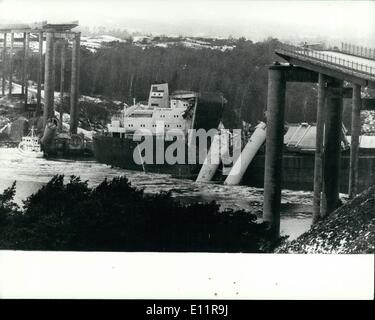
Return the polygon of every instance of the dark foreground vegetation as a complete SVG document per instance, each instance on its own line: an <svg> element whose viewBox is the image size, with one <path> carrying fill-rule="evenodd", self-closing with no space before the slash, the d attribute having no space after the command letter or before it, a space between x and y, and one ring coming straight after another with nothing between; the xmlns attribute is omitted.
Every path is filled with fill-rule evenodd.
<svg viewBox="0 0 375 320"><path fill-rule="evenodd" d="M375 185L362 193L338 209L332 214L312 227L311 229L292 242L282 246L277 251L280 253L375 253Z"/></svg>
<svg viewBox="0 0 375 320"><path fill-rule="evenodd" d="M177 202L167 193L155 195L145 195L143 191L132 187L125 177L116 178L111 181L105 181L95 188L91 188L77 177L71 177L69 182L64 184L64 176L55 176L48 184L24 201L24 208L19 208L13 201L15 190L15 183L0 195L0 249L33 250L106 251L129 251L226 252L271 252L279 241L269 241L267 234L267 224L257 223L255 215L240 211L230 211L220 212L217 203L184 205Z"/></svg>

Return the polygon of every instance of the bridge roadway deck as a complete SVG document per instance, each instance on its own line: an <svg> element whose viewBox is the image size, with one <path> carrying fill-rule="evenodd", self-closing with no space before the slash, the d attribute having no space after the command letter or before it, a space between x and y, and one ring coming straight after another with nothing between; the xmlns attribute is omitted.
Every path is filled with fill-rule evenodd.
<svg viewBox="0 0 375 320"><path fill-rule="evenodd" d="M325 74L329 76L344 80L364 86L375 88L375 59L369 58L362 56L356 56L342 52L332 51L322 51L307 49L300 47L286 46L281 48L276 49L275 53L292 64L312 71Z"/></svg>
<svg viewBox="0 0 375 320"><path fill-rule="evenodd" d="M368 67L372 67L374 72L375 72L375 58L373 59L362 57L352 55L341 52L329 51L319 51L319 52L330 56L335 57L338 59L341 59L368 66Z"/></svg>

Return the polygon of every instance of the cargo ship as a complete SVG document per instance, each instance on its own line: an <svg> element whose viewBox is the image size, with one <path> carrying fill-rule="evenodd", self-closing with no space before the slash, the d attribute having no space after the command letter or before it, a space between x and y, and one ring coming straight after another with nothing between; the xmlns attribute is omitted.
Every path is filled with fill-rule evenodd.
<svg viewBox="0 0 375 320"><path fill-rule="evenodd" d="M216 129L220 124L223 110L227 101L221 93L199 92L179 90L169 94L168 83L152 84L147 104L138 103L124 109L112 118L107 131L93 136L93 147L94 157L98 162L125 169L157 173L166 173L181 178L193 178L197 176L201 165L199 161L191 161L191 150L200 150L195 139L191 139L188 132L201 129L205 130ZM184 159L175 163L167 162L165 157L160 160L160 151L167 152L169 146L177 140L183 141ZM150 138L150 145L149 150L141 150L140 145L146 138ZM151 151L151 161L145 160L147 151ZM199 156L194 153L193 158Z"/></svg>
<svg viewBox="0 0 375 320"><path fill-rule="evenodd" d="M107 132L93 135L93 150L96 160L102 163L125 169L156 173L166 173L178 178L197 179L202 176L212 182L224 182L233 167L234 163L214 165L214 172L208 165L208 173L203 171L202 165L208 153L210 145L205 149L199 146L199 141L189 138L188 133L189 129L202 129L206 130L219 128L223 109L227 102L221 94L190 92L192 91L178 91L169 95L167 84L152 85L147 105L139 103L125 109L111 119ZM313 187L315 142L316 128L315 124L302 123L300 124L289 124L285 126L283 165L283 189L312 191ZM262 188L264 182L265 144L259 142L246 168L242 173L239 184ZM359 191L363 190L375 183L375 145L366 146L361 143L375 137L364 137L361 141L359 161ZM204 159L195 154L197 161L193 164L186 159L180 163L169 163L165 161L158 162L157 150L167 150L175 141L174 131L182 131L185 151L185 155L189 154L190 150L198 150L204 154ZM346 130L343 126L342 145L340 192L347 193L348 187L350 148L350 137L346 136ZM151 150L153 162L141 161L146 157L139 147L143 140L137 138L137 134L143 130L148 131L152 138ZM243 147L253 139L245 136L242 140ZM258 128L261 132L266 129ZM250 129L249 134L254 132Z"/></svg>

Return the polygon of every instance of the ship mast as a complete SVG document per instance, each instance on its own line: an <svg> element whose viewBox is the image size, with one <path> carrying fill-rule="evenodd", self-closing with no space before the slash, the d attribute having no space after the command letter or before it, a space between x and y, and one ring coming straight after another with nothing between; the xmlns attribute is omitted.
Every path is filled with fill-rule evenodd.
<svg viewBox="0 0 375 320"><path fill-rule="evenodd" d="M125 120L126 118L126 105L124 102L123 115L123 120L124 134L125 136L126 132Z"/></svg>
<svg viewBox="0 0 375 320"><path fill-rule="evenodd" d="M191 124L191 129L193 130L194 128L196 115L196 111L198 102L198 94L196 94L195 103L193 113ZM190 134L189 137L188 146L190 146L192 142L193 136L193 134Z"/></svg>
<svg viewBox="0 0 375 320"><path fill-rule="evenodd" d="M34 126L32 126L30 131L32 139L34 136L34 130L35 132Z"/></svg>
<svg viewBox="0 0 375 320"><path fill-rule="evenodd" d="M197 105L198 101L198 95L196 95L195 103L193 113L192 121L191 125L191 129L194 129L196 114Z"/></svg>

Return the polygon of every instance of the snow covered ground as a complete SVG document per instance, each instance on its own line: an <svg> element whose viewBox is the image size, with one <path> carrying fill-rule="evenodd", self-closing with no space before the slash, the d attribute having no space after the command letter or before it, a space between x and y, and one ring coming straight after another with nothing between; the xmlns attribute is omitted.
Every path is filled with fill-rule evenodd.
<svg viewBox="0 0 375 320"><path fill-rule="evenodd" d="M125 42L127 41L113 36L107 35L101 35L99 36L90 36L92 37L82 36L81 39L81 46L82 46L93 52L95 52L105 44L112 42Z"/></svg>
<svg viewBox="0 0 375 320"><path fill-rule="evenodd" d="M364 135L368 135L375 136L375 111L362 111L361 118L362 116L362 134Z"/></svg>
<svg viewBox="0 0 375 320"><path fill-rule="evenodd" d="M160 47L167 48L171 46L177 45L181 45L187 47L197 49L203 49L203 48L215 50L225 51L234 49L235 46L231 45L214 45L209 42L200 41L195 39L190 38L182 39L176 37L174 40L169 39L169 41L161 40L155 37L151 36L132 36L132 43L135 45L143 48L148 47ZM95 52L104 45L113 42L125 43L127 40L108 35L101 35L97 36L81 36L81 46L86 48L92 52Z"/></svg>

